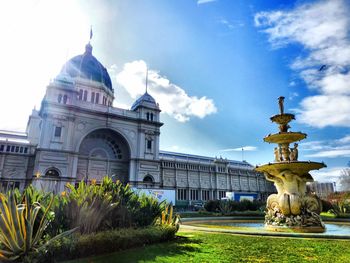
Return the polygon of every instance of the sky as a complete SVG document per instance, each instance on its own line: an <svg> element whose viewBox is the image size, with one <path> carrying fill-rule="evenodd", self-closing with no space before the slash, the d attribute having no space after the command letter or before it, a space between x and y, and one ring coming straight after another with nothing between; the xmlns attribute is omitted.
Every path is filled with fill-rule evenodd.
<svg viewBox="0 0 350 263"><path fill-rule="evenodd" d="M172 151L247 161L254 165L274 161L273 146L263 142L263 137L279 130L268 118L278 113L277 97L285 96L285 110L296 115L296 121L291 123L291 131L301 131L308 134L308 138L299 144L299 160L324 161L328 167L311 173L316 180L336 182L350 160L350 15L350 2L346 0L279 1L243 0L113 0L73 0L6 0L0 2L0 66L1 78L0 129L24 131L29 115L34 107L39 108L47 85L59 72L66 60L84 52L84 46L89 40L90 26L93 30L93 54L109 71L115 92L115 107L130 108L132 104L145 90L145 76L148 68L148 91L160 105L162 123L160 142L161 150Z"/></svg>

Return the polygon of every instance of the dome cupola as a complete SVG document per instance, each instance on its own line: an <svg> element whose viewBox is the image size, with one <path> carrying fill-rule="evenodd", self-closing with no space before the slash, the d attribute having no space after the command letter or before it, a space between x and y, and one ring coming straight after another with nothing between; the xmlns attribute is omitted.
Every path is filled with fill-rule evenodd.
<svg viewBox="0 0 350 263"><path fill-rule="evenodd" d="M85 46L85 50L84 54L79 55L72 58L66 62L62 69L60 73L61 74L69 75L70 77L75 78L79 77L84 79L91 80L104 84L109 90L113 91L111 79L108 73L106 68L92 55L92 47L90 42Z"/></svg>

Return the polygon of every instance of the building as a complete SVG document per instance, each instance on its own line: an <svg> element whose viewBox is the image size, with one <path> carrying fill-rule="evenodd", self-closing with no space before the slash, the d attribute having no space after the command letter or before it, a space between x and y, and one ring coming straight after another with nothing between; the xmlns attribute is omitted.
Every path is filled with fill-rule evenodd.
<svg viewBox="0 0 350 263"><path fill-rule="evenodd" d="M320 182L314 181L316 182L311 182L307 184L307 191L315 193L316 195L323 199L325 199L331 194L335 192L335 183L329 182Z"/></svg>
<svg viewBox="0 0 350 263"><path fill-rule="evenodd" d="M265 198L269 193L274 191L272 184L266 181L263 176L254 172L252 166L246 162L242 162L177 153L163 152L159 150L159 140L161 123L159 117L161 110L152 96L146 93L134 102L130 110L113 107L114 93L110 77L106 69L92 54L92 47L89 42L86 46L84 54L76 56L66 62L58 76L49 83L40 110L33 109L27 124L26 132L22 133L5 131L0 131L0 179L3 187L17 187L21 189L31 183L37 187L56 192L63 191L66 183L76 183L82 180L88 182L93 179L100 180L106 175L138 188L176 189L176 200L183 203L198 200L218 199L224 196L226 191L256 193L259 198Z"/></svg>

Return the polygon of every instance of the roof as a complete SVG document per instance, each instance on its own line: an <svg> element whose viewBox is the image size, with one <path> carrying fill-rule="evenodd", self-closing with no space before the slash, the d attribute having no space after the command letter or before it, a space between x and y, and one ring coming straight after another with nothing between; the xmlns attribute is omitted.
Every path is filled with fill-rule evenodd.
<svg viewBox="0 0 350 263"><path fill-rule="evenodd" d="M27 138L27 134L22 132L12 131L8 131L0 130L0 142L7 142L21 144L28 144L30 143L28 139Z"/></svg>
<svg viewBox="0 0 350 263"><path fill-rule="evenodd" d="M135 101L131 108L131 110L135 110L139 107L141 106L154 108L158 108L158 106L155 100L151 95L147 93L147 90L142 96Z"/></svg>
<svg viewBox="0 0 350 263"><path fill-rule="evenodd" d="M64 75L68 75L73 78L78 77L102 83L109 89L113 91L112 84L111 80L106 68L92 55L92 47L89 42L86 46L85 53L74 57L67 61L61 70L60 74Z"/></svg>
<svg viewBox="0 0 350 263"><path fill-rule="evenodd" d="M240 168L253 168L253 166L247 162L245 161L228 160L226 159L209 157L197 155L187 154L183 153L179 153L167 151L160 151L159 155L160 159L169 159L186 161L190 161L194 162L211 164L220 161L228 163L229 165L236 166Z"/></svg>

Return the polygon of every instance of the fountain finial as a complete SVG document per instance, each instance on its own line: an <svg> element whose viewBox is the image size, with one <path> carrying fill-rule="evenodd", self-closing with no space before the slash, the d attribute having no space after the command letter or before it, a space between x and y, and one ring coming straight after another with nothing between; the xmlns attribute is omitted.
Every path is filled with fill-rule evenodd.
<svg viewBox="0 0 350 263"><path fill-rule="evenodd" d="M279 107L281 116L282 115L284 114L284 101L285 97L281 96L278 98Z"/></svg>

